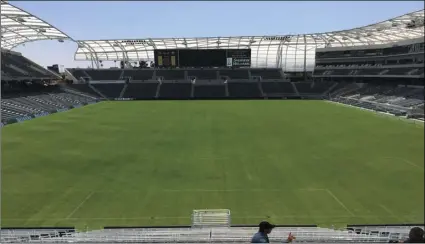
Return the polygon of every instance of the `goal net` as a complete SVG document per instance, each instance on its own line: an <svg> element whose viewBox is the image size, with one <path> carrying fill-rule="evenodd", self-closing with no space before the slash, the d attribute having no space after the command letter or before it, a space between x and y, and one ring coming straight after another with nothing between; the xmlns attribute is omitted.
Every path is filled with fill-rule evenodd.
<svg viewBox="0 0 425 244"><path fill-rule="evenodd" d="M231 220L230 215L230 210L226 209L205 209L203 210L193 210L192 217L192 227L202 228L203 227L230 227Z"/></svg>

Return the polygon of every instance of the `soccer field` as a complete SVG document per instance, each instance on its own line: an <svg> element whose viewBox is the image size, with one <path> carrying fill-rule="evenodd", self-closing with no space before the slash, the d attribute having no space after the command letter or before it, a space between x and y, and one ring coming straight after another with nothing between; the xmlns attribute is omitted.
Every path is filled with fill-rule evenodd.
<svg viewBox="0 0 425 244"><path fill-rule="evenodd" d="M16 227L27 226L71 226L97 228L104 226L177 225L190 225L192 209L231 209L232 224L255 224L265 219L277 224L313 224L324 225L406 223L424 223L424 129L422 125L322 101L154 101L104 102L8 126L2 128L2 226Z"/></svg>

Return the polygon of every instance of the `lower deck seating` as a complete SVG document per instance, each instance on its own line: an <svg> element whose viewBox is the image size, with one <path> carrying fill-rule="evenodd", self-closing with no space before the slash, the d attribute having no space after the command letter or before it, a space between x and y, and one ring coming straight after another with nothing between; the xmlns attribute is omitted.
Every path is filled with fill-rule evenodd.
<svg viewBox="0 0 425 244"><path fill-rule="evenodd" d="M267 95L278 94L289 95L293 95L296 93L295 92L291 83L289 82L284 82L266 81L262 81L261 84L263 92L267 97Z"/></svg>
<svg viewBox="0 0 425 244"><path fill-rule="evenodd" d="M191 96L192 87L192 83L163 83L160 85L159 92L159 98L174 99L189 99Z"/></svg>
<svg viewBox="0 0 425 244"><path fill-rule="evenodd" d="M25 116L38 115L36 114L49 113L54 112L60 109L69 108L79 105L83 105L97 100L95 98L91 98L87 96L68 93L59 90L41 91L38 93L33 92L29 95L21 94L15 94L15 97L9 94L6 98L2 98L1 103L1 118L2 122L8 121L14 119Z"/></svg>
<svg viewBox="0 0 425 244"><path fill-rule="evenodd" d="M110 84L92 84L93 88L94 87L100 92L104 95L109 98L118 98L124 86L124 83L116 83L112 84L108 83Z"/></svg>
<svg viewBox="0 0 425 244"><path fill-rule="evenodd" d="M152 99L156 97L156 95L159 83L157 82L147 82L145 83L129 83L124 93L123 98L146 99Z"/></svg>
<svg viewBox="0 0 425 244"><path fill-rule="evenodd" d="M255 227L243 227L215 228L137 228L105 229L81 232L75 231L67 233L56 234L51 230L1 230L1 239L2 243L7 241L18 242L21 240L27 240L31 242L68 243L74 242L89 243L89 242L104 243L112 242L119 243L126 243L130 242L135 243L249 243L253 234L259 229ZM344 229L340 229L317 227L276 227L273 231L269 238L271 243L280 243L287 238L290 233L296 238L296 242L305 243L385 243L398 242L407 239L411 226L396 227L374 226L358 226ZM43 235L43 239L39 238Z"/></svg>
<svg viewBox="0 0 425 244"><path fill-rule="evenodd" d="M297 82L295 83L294 83L296 87L296 88L300 94L312 94L314 93L312 89L312 87L313 83L309 82Z"/></svg>
<svg viewBox="0 0 425 244"><path fill-rule="evenodd" d="M225 89L225 85L223 84L214 84L210 85L205 84L201 85L195 85L194 88L194 98L201 98L199 99L206 98L224 98L226 95Z"/></svg>
<svg viewBox="0 0 425 244"><path fill-rule="evenodd" d="M321 95L328 91L334 84L333 82L314 82L312 87L311 88L311 92L315 94L319 94Z"/></svg>
<svg viewBox="0 0 425 244"><path fill-rule="evenodd" d="M258 98L262 97L262 95L257 82L230 82L227 84L228 86L229 97L236 98Z"/></svg>
<svg viewBox="0 0 425 244"><path fill-rule="evenodd" d="M88 94L94 97L99 97L99 94L96 92L86 84L72 84L67 86L78 91L84 93Z"/></svg>
<svg viewBox="0 0 425 244"><path fill-rule="evenodd" d="M423 98L424 89L419 87L414 87L396 86L393 84L388 85L368 83L357 87L347 92L337 94L333 99L335 101L359 107L393 114L397 116L403 116L407 114L413 114L417 117L421 117L421 112L424 111L416 108L423 106L424 102L424 96ZM339 89L343 90L344 88Z"/></svg>

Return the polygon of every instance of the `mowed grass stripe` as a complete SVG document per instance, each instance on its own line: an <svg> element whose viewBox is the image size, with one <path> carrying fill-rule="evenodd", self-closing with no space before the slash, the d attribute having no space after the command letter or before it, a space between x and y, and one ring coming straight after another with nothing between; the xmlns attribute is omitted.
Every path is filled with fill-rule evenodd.
<svg viewBox="0 0 425 244"><path fill-rule="evenodd" d="M190 214L193 209L206 208L231 208L234 224L254 224L265 218L280 224L361 224L407 222L416 222L424 216L424 179L423 174L424 158L424 129L403 121L389 119L359 110L318 101L137 101L131 102L106 102L69 111L2 128L2 222L4 226L57 226L69 224L96 228L107 225L155 225L190 224ZM339 201L325 191L299 191L299 189L328 189ZM81 203L92 191L93 195L78 208ZM76 212L66 220L67 215L77 208ZM384 205L392 214L379 206Z"/></svg>

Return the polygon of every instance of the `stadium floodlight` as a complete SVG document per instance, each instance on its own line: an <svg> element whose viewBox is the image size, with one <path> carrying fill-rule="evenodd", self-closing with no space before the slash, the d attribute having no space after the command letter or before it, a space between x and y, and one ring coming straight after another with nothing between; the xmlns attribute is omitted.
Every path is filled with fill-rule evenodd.
<svg viewBox="0 0 425 244"><path fill-rule="evenodd" d="M38 29L38 32L43 33L47 32L46 31L45 29L40 29L42 28Z"/></svg>
<svg viewBox="0 0 425 244"><path fill-rule="evenodd" d="M20 23L26 22L26 20L20 17L19 16L16 20L19 22L22 22Z"/></svg>
<svg viewBox="0 0 425 244"><path fill-rule="evenodd" d="M63 43L65 41L62 39L58 39L58 43L59 42Z"/></svg>

